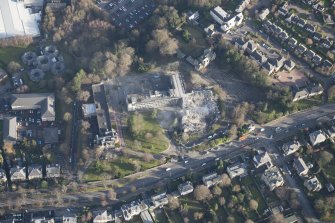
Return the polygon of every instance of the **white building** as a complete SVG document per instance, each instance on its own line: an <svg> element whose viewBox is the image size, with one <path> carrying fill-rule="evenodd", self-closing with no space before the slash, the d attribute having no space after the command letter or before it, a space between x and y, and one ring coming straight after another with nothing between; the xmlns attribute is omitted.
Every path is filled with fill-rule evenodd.
<svg viewBox="0 0 335 223"><path fill-rule="evenodd" d="M19 2L14 1L10 0L0 0L0 39L5 38L17 36L31 36L35 37L40 35L39 24L41 20L41 13L33 13L31 9L25 7L28 5L37 5L38 7L40 1L34 0Z"/></svg>
<svg viewBox="0 0 335 223"><path fill-rule="evenodd" d="M248 174L247 170L246 165L245 163L236 163L234 164L233 164L227 167L227 172L230 178L232 179L236 177L242 177L247 175Z"/></svg>
<svg viewBox="0 0 335 223"><path fill-rule="evenodd" d="M283 144L282 149L284 153L285 156L291 155L292 154L299 150L299 149L301 146L301 144L297 141L292 141L294 142L290 142Z"/></svg>
<svg viewBox="0 0 335 223"><path fill-rule="evenodd" d="M226 19L229 15L226 11L225 11L219 6L216 7L210 11L210 13L211 17L219 24L222 25Z"/></svg>
<svg viewBox="0 0 335 223"><path fill-rule="evenodd" d="M192 183L189 181L186 182L178 185L178 190L180 194L181 195L183 196L193 192L194 189Z"/></svg>
<svg viewBox="0 0 335 223"><path fill-rule="evenodd" d="M206 175L202 177L202 182L203 180L204 186L205 184L208 188L217 184L221 182L222 178L216 173L213 173Z"/></svg>
<svg viewBox="0 0 335 223"><path fill-rule="evenodd" d="M304 185L309 191L316 192L321 190L322 189L322 185L321 184L315 175L314 177L313 177L309 179L304 181Z"/></svg>
<svg viewBox="0 0 335 223"><path fill-rule="evenodd" d="M269 169L266 169L261 178L269 188L271 191L278 187L283 186L284 182L284 180L278 168L277 167L273 167Z"/></svg>
<svg viewBox="0 0 335 223"><path fill-rule="evenodd" d="M309 134L310 144L311 142L312 146L315 146L325 141L326 141L327 138L325 133L321 130L318 130Z"/></svg>
<svg viewBox="0 0 335 223"><path fill-rule="evenodd" d="M268 166L266 167L271 167L273 166L272 161L268 153L266 152L262 152L254 156L253 161L256 168L258 168L264 165Z"/></svg>
<svg viewBox="0 0 335 223"><path fill-rule="evenodd" d="M236 15L231 17L232 18L228 19L222 24L221 29L226 32L235 27L240 25L243 21L244 17L242 13L240 13Z"/></svg>
<svg viewBox="0 0 335 223"><path fill-rule="evenodd" d="M299 158L295 159L293 163L293 166L297 172L299 176L306 176L309 170L309 169L304 161L300 156Z"/></svg>

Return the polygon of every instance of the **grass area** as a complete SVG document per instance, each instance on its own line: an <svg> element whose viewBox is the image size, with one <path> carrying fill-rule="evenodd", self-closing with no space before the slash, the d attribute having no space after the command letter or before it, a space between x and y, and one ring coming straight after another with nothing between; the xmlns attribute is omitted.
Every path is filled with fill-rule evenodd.
<svg viewBox="0 0 335 223"><path fill-rule="evenodd" d="M296 106L296 107L300 112L300 110L304 110L310 108L314 106L318 106L322 104L322 95L317 95L319 96L315 96L311 98L299 100L299 101L294 102L294 106Z"/></svg>
<svg viewBox="0 0 335 223"><path fill-rule="evenodd" d="M254 200L255 199L258 203L258 211L260 214L264 212L267 207L266 203L262 196L261 192L259 191L257 187L254 183L251 177L252 176L247 176L242 179L242 184L247 187L251 194Z"/></svg>
<svg viewBox="0 0 335 223"><path fill-rule="evenodd" d="M190 41L187 42L181 38L179 40L180 44L180 48L182 52L193 57L198 57L202 54L204 49L208 47L207 42L205 38L204 33L200 31L200 30L187 24L183 26L183 30L187 31L190 35L195 41L190 40Z"/></svg>
<svg viewBox="0 0 335 223"><path fill-rule="evenodd" d="M21 62L21 58L22 54L30 50L32 50L36 47L33 44L27 47L12 47L0 48L0 65L6 66L9 62L14 61Z"/></svg>
<svg viewBox="0 0 335 223"><path fill-rule="evenodd" d="M126 135L126 144L131 148L137 151L139 151L154 154L158 154L167 149L169 145L169 141L164 131L159 124L156 119L152 114L146 113L132 113L129 119L129 128Z"/></svg>
<svg viewBox="0 0 335 223"><path fill-rule="evenodd" d="M141 170L145 170L159 165L160 164L159 160L154 160L147 162L141 160L130 158L124 157L120 157L111 161L101 160L92 163L85 173L83 177L84 181L98 181L108 179L121 178L125 176L129 175Z"/></svg>
<svg viewBox="0 0 335 223"><path fill-rule="evenodd" d="M163 209L156 209L155 211L154 209L155 221L157 223L169 223L169 221Z"/></svg>

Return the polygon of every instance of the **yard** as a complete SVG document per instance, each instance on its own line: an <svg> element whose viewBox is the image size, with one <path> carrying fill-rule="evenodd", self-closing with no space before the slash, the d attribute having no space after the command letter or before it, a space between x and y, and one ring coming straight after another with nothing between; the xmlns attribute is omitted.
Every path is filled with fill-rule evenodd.
<svg viewBox="0 0 335 223"><path fill-rule="evenodd" d="M31 45L27 47L14 47L0 48L0 65L6 67L9 62L14 61L21 62L21 58L22 54L26 52L35 48L36 46L32 44L33 45Z"/></svg>
<svg viewBox="0 0 335 223"><path fill-rule="evenodd" d="M184 33L185 32L189 33L190 39L189 41L185 41L184 39L180 37L179 39L180 45L180 50L187 55L195 58L199 57L208 46L208 45L203 32L196 27L195 27L188 25L184 25L182 28Z"/></svg>
<svg viewBox="0 0 335 223"><path fill-rule="evenodd" d="M126 142L127 146L137 151L153 154L158 154L162 152L167 149L168 149L169 145L169 140L165 134L164 130L159 124L156 119L155 115L155 111L152 113L138 113L136 112L130 115L128 122L128 128L126 132Z"/></svg>

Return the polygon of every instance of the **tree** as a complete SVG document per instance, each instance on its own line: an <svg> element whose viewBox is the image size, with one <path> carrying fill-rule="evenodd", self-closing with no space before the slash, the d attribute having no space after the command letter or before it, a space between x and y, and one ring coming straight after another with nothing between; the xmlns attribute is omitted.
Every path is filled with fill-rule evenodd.
<svg viewBox="0 0 335 223"><path fill-rule="evenodd" d="M227 174L222 174L221 179L222 177L222 180L220 184L224 187L230 186L231 184L231 180Z"/></svg>
<svg viewBox="0 0 335 223"><path fill-rule="evenodd" d="M252 210L256 211L258 214L257 208L258 210L258 202L256 200L252 199L249 201L249 208Z"/></svg>
<svg viewBox="0 0 335 223"><path fill-rule="evenodd" d="M212 193L216 196L217 196L221 195L222 191L220 187L216 186L214 186L212 190Z"/></svg>
<svg viewBox="0 0 335 223"><path fill-rule="evenodd" d="M227 222L230 223L235 223L236 222L234 217L233 216L229 216L227 219Z"/></svg>
<svg viewBox="0 0 335 223"><path fill-rule="evenodd" d="M285 223L286 221L283 215L284 214L279 213L278 214L272 215L270 221L272 223Z"/></svg>
<svg viewBox="0 0 335 223"><path fill-rule="evenodd" d="M67 112L63 115L63 120L67 122L69 122L72 118L72 117L71 113Z"/></svg>
<svg viewBox="0 0 335 223"><path fill-rule="evenodd" d="M86 133L86 132L91 126L89 122L87 121L82 121L81 124L81 131L83 134Z"/></svg>
<svg viewBox="0 0 335 223"><path fill-rule="evenodd" d="M235 139L237 136L237 127L234 123L230 128L228 132L228 135L230 139Z"/></svg>
<svg viewBox="0 0 335 223"><path fill-rule="evenodd" d="M247 223L253 223L255 222L250 219L248 219L244 222Z"/></svg>
<svg viewBox="0 0 335 223"><path fill-rule="evenodd" d="M321 151L319 155L318 161L320 165L320 166L324 167L333 160L333 156L330 152L326 151Z"/></svg>
<svg viewBox="0 0 335 223"><path fill-rule="evenodd" d="M90 96L90 92L88 91L79 91L77 94L77 100L78 100L82 101L87 102L87 100L88 100Z"/></svg>
<svg viewBox="0 0 335 223"><path fill-rule="evenodd" d="M203 185L200 185L196 187L194 191L194 196L196 200L201 201L208 200L212 198L212 195L210 191L207 187Z"/></svg>
<svg viewBox="0 0 335 223"><path fill-rule="evenodd" d="M226 202L226 200L223 196L219 198L219 202L220 206L224 206Z"/></svg>
<svg viewBox="0 0 335 223"><path fill-rule="evenodd" d="M330 101L334 101L335 99L335 86L334 85L332 86L328 89L328 100Z"/></svg>
<svg viewBox="0 0 335 223"><path fill-rule="evenodd" d="M7 69L9 73L13 74L18 72L19 70L20 72L21 66L18 62L14 61L12 61L7 65Z"/></svg>
<svg viewBox="0 0 335 223"><path fill-rule="evenodd" d="M172 196L168 196L168 204L170 209L174 210L180 207L180 203L178 198Z"/></svg>
<svg viewBox="0 0 335 223"><path fill-rule="evenodd" d="M43 189L47 189L48 187L48 182L44 180L41 182L41 188Z"/></svg>
<svg viewBox="0 0 335 223"><path fill-rule="evenodd" d="M172 36L167 29L157 29L152 32L152 40L150 40L147 44L147 49L148 51L152 51L156 49L158 49L160 54L163 55L172 55L176 53L179 44L177 39L170 37Z"/></svg>
<svg viewBox="0 0 335 223"><path fill-rule="evenodd" d="M72 91L77 92L79 92L80 91L83 80L86 78L86 72L82 69L80 70L78 71L80 72L77 72L72 82Z"/></svg>
<svg viewBox="0 0 335 223"><path fill-rule="evenodd" d="M115 193L114 188L113 190L112 188L108 190L108 192L107 197L111 200L115 200L117 196L116 191Z"/></svg>
<svg viewBox="0 0 335 223"><path fill-rule="evenodd" d="M204 215L202 212L194 212L194 216L193 214L194 220L198 221L202 219L203 219Z"/></svg>

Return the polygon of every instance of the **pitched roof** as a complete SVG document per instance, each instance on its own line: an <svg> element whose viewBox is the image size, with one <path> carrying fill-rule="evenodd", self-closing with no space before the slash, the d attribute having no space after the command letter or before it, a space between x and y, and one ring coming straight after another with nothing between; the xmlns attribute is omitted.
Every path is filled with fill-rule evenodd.
<svg viewBox="0 0 335 223"><path fill-rule="evenodd" d="M53 177L59 177L60 175L60 165L58 164L49 164L47 165L46 166L46 177L52 178Z"/></svg>
<svg viewBox="0 0 335 223"><path fill-rule="evenodd" d="M312 144L314 146L325 141L327 139L325 135L322 130L319 130L315 131L309 134L309 137Z"/></svg>
<svg viewBox="0 0 335 223"><path fill-rule="evenodd" d="M42 93L36 94L38 93L34 94L12 94L11 99L11 106L13 110L21 110L36 109L40 109L41 111L41 117L43 121L54 121L55 119L55 98L53 93Z"/></svg>
<svg viewBox="0 0 335 223"><path fill-rule="evenodd" d="M43 177L42 174L42 166L40 165L32 165L28 167L28 179L42 178Z"/></svg>
<svg viewBox="0 0 335 223"><path fill-rule="evenodd" d="M295 159L294 158L294 163L293 165L299 175L305 174L303 175L305 175L308 170L309 169L304 161L300 156L299 158Z"/></svg>
<svg viewBox="0 0 335 223"><path fill-rule="evenodd" d="M16 117L5 117L3 121L3 137L4 141L16 141L17 139L17 122Z"/></svg>
<svg viewBox="0 0 335 223"><path fill-rule="evenodd" d="M270 157L268 153L266 152L262 152L262 153L255 155L253 159L254 162L256 167L259 167L265 164L270 164L270 166L272 166L272 162Z"/></svg>
<svg viewBox="0 0 335 223"><path fill-rule="evenodd" d="M10 169L10 174L12 182L14 180L25 180L26 178L26 168L24 167L20 167L16 166L18 167L14 167Z"/></svg>

